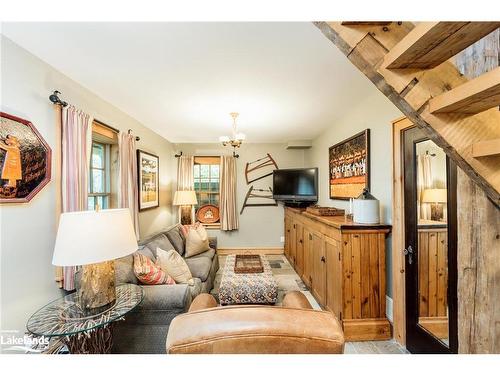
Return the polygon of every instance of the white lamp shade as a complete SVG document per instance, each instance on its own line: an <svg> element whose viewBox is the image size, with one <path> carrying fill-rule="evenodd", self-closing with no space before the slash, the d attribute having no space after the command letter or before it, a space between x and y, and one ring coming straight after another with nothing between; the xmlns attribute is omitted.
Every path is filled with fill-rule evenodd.
<svg viewBox="0 0 500 375"><path fill-rule="evenodd" d="M70 212L61 214L55 245L52 264L59 266L71 266L92 264L124 257L136 251L138 247L134 229L129 209L110 209L108 210Z"/></svg>
<svg viewBox="0 0 500 375"><path fill-rule="evenodd" d="M238 135L237 133L235 137L236 139L236 140L240 141L244 141L246 139L246 135L243 133L238 133Z"/></svg>
<svg viewBox="0 0 500 375"><path fill-rule="evenodd" d="M184 205L197 205L197 200L195 191L176 191L174 195L173 205L181 206Z"/></svg>
<svg viewBox="0 0 500 375"><path fill-rule="evenodd" d="M423 191L422 198L422 202L427 203L446 203L447 201L447 189L426 189Z"/></svg>

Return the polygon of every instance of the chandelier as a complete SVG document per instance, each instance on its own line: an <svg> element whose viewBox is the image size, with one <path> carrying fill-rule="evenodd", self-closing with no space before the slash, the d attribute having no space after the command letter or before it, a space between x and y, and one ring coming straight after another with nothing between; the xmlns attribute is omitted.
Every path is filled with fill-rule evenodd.
<svg viewBox="0 0 500 375"><path fill-rule="evenodd" d="M230 115L233 119L232 130L232 137L224 136L219 137L219 141L221 142L223 146L229 146L233 147L233 156L237 157L239 156L235 153L235 149L240 147L243 142L246 138L245 134L242 133L237 131L236 118L238 117L239 113L235 112L231 112Z"/></svg>

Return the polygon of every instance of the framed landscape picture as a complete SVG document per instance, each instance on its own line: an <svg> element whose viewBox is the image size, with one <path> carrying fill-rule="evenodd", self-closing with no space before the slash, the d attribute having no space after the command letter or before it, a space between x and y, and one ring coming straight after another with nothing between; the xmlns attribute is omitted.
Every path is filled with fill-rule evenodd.
<svg viewBox="0 0 500 375"><path fill-rule="evenodd" d="M364 188L370 188L369 159L369 145L370 141L369 132L369 128L329 148L329 181L330 199L339 199L346 200L357 197L362 193Z"/></svg>
<svg viewBox="0 0 500 375"><path fill-rule="evenodd" d="M6 113L0 112L0 203L25 203L30 201L43 187L49 183L51 176L51 149L32 123L26 120L10 115Z"/></svg>
<svg viewBox="0 0 500 375"><path fill-rule="evenodd" d="M146 152L141 150L137 150L138 178L139 202L139 211L154 208L159 206L159 158L155 155Z"/></svg>

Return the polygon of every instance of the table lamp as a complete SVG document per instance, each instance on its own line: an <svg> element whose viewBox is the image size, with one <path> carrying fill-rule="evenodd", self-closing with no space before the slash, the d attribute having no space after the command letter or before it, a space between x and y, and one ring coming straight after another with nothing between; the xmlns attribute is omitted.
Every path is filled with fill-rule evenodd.
<svg viewBox="0 0 500 375"><path fill-rule="evenodd" d="M181 224L192 224L192 220L191 209L193 205L197 205L197 200L195 191L190 190L188 191L176 191L174 195L173 205L180 206L181 210Z"/></svg>
<svg viewBox="0 0 500 375"><path fill-rule="evenodd" d="M441 221L443 217L443 207L442 203L447 203L447 189L424 189L422 196L422 203L431 203L431 220Z"/></svg>
<svg viewBox="0 0 500 375"><path fill-rule="evenodd" d="M82 266L81 278L78 290L81 308L91 313L97 313L109 307L116 300L114 259L120 258L135 252L138 247L129 209L107 209L105 210L69 212L61 214L54 250L52 264L58 266Z"/></svg>

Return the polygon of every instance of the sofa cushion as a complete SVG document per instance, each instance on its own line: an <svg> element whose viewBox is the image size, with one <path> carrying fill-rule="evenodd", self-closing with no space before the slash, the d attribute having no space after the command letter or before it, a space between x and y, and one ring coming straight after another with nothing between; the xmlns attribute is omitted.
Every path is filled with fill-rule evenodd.
<svg viewBox="0 0 500 375"><path fill-rule="evenodd" d="M129 255L115 260L115 275L116 285L126 284L129 283L134 284L138 284L138 281L134 273L133 268L133 255Z"/></svg>
<svg viewBox="0 0 500 375"><path fill-rule="evenodd" d="M157 256L156 251L157 248L167 251L174 249L175 250L174 246L172 245L166 235L162 233L153 237L151 240L146 243L145 242L145 246L151 250L152 254L156 257Z"/></svg>
<svg viewBox="0 0 500 375"><path fill-rule="evenodd" d="M183 238L180 233L179 226L177 226L173 228L166 232L166 235L169 240L175 249L181 256L184 254L185 250L185 243Z"/></svg>
<svg viewBox="0 0 500 375"><path fill-rule="evenodd" d="M214 249L210 248L210 249L204 252L194 256L188 259L193 259L203 257L209 258L211 260L213 259L216 253L216 252Z"/></svg>
<svg viewBox="0 0 500 375"><path fill-rule="evenodd" d="M144 247L140 249L135 253L137 253L141 254L145 256L154 262L155 260L155 256L151 250L147 247Z"/></svg>
<svg viewBox="0 0 500 375"><path fill-rule="evenodd" d="M197 257L193 258L186 258L185 260L190 270L193 277L201 279L202 283L206 281L210 271L212 263L211 259L207 257Z"/></svg>
<svg viewBox="0 0 500 375"><path fill-rule="evenodd" d="M178 283L186 283L193 286L194 281L190 269L183 258L173 249L168 251L158 248L157 250L158 258L158 262L162 270L163 270L169 275Z"/></svg>
<svg viewBox="0 0 500 375"><path fill-rule="evenodd" d="M193 299L201 293L202 287L202 281L198 278L193 278L193 285L189 285L190 292Z"/></svg>

